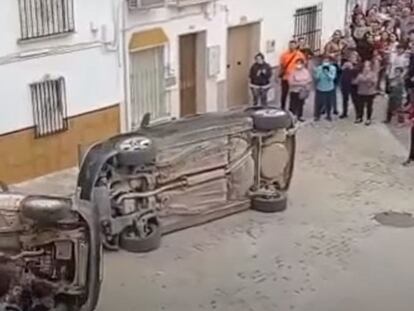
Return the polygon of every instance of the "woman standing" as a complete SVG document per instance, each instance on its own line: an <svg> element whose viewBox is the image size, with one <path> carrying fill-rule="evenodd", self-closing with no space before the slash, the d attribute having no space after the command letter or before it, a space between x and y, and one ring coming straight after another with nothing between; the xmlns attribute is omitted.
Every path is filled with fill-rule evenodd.
<svg viewBox="0 0 414 311"><path fill-rule="evenodd" d="M353 82L359 73L359 61L358 54L356 52L350 53L348 61L347 59L342 67L342 73L340 81L342 96L343 100L342 101L343 104L342 111L340 118L343 119L348 117L348 107L349 101L351 98L354 105L354 107L357 102L357 87Z"/></svg>
<svg viewBox="0 0 414 311"><path fill-rule="evenodd" d="M371 125L373 111L373 107L374 99L376 95L376 89L378 77L377 73L373 69L372 63L369 61L365 61L362 72L359 74L355 80L358 90L358 97L357 110L356 115L357 115L355 123L362 123L366 109L366 120L365 125Z"/></svg>
<svg viewBox="0 0 414 311"><path fill-rule="evenodd" d="M308 98L311 89L312 81L312 77L303 60L302 59L298 59L295 64L296 65L294 70L291 74L289 78L290 92L290 105L289 110L297 117L298 121L303 122L303 108L307 98Z"/></svg>

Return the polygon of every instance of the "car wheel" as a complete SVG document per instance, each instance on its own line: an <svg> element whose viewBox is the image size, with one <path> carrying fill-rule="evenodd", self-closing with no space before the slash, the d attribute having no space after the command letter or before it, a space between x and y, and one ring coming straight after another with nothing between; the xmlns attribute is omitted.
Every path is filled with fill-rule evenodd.
<svg viewBox="0 0 414 311"><path fill-rule="evenodd" d="M27 196L21 203L21 211L23 216L27 218L35 221L41 223L56 223L62 220L66 219L70 216L72 209L72 204L69 199L55 198L44 196Z"/></svg>
<svg viewBox="0 0 414 311"><path fill-rule="evenodd" d="M116 144L116 148L118 152L117 158L119 163L126 166L144 166L153 163L155 160L156 153L154 145L151 139L147 138L143 136L136 136L132 137L126 138Z"/></svg>
<svg viewBox="0 0 414 311"><path fill-rule="evenodd" d="M131 229L127 229L121 233L120 240L120 244L121 248L129 252L138 253L150 252L159 248L161 244L161 232L160 228L157 224L153 223L148 223L148 234L144 237L140 237Z"/></svg>
<svg viewBox="0 0 414 311"><path fill-rule="evenodd" d="M5 183L1 181L0 182L0 192L8 192L9 190L9 189L6 183Z"/></svg>
<svg viewBox="0 0 414 311"><path fill-rule="evenodd" d="M252 197L252 202L251 208L254 210L265 213L272 213L281 212L287 209L287 198L285 194L281 193L275 193L277 194L269 195L257 195Z"/></svg>
<svg viewBox="0 0 414 311"><path fill-rule="evenodd" d="M293 119L289 113L274 107L263 107L265 108L254 110L252 113L252 117L255 129L259 131L271 131L281 129L286 129L292 127L293 123Z"/></svg>

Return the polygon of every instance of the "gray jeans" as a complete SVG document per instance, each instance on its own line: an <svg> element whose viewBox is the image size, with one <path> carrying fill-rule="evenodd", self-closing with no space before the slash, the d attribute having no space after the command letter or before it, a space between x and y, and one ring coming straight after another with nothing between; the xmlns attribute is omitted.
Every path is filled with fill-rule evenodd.
<svg viewBox="0 0 414 311"><path fill-rule="evenodd" d="M251 87L251 91L253 96L253 105L255 106L259 105L262 106L266 106L267 104L267 96L269 89L270 88L255 87Z"/></svg>

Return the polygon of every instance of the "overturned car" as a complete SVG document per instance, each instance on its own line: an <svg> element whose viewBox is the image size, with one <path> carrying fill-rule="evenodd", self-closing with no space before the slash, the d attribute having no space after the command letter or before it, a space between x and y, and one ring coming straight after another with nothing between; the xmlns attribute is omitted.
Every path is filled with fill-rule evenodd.
<svg viewBox="0 0 414 311"><path fill-rule="evenodd" d="M96 211L89 202L72 199L44 196L34 196L8 192L3 184L0 194L0 311L46 311L50 310L63 311L91 311L95 309L98 299L102 277L102 267L101 248L98 217Z"/></svg>
<svg viewBox="0 0 414 311"><path fill-rule="evenodd" d="M80 191L80 199L94 202L99 207L102 238L105 247L111 250L124 249L131 252L145 252L158 248L163 234L203 223L250 208L267 213L283 211L287 205L287 193L293 173L295 150L295 122L289 113L273 107L253 107L246 110L203 114L163 123L149 125L148 114L145 118L140 128L136 131L116 136L91 146L82 158L77 184Z"/></svg>

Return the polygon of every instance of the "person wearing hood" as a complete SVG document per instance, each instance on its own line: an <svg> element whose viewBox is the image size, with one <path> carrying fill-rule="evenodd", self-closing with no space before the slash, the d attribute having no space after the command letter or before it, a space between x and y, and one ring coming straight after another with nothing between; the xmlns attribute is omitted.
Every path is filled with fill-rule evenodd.
<svg viewBox="0 0 414 311"><path fill-rule="evenodd" d="M298 59L295 64L295 68L289 77L290 93L290 105L289 110L297 117L298 121L303 122L303 108L307 98L308 98L311 90L312 80L312 76L307 68L304 60Z"/></svg>
<svg viewBox="0 0 414 311"><path fill-rule="evenodd" d="M253 98L253 105L255 106L259 105L266 106L267 104L267 94L271 86L270 80L272 76L272 71L271 67L267 62L266 64L264 56L262 53L258 53L255 57L255 63L251 66L249 75L250 81L250 87L252 92Z"/></svg>

